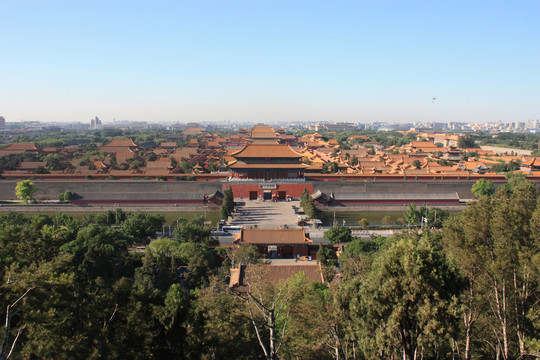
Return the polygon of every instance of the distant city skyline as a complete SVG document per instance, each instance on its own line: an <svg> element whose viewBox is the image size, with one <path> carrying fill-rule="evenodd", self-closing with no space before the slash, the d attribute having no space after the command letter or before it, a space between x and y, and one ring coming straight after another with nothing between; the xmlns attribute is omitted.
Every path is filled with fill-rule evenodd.
<svg viewBox="0 0 540 360"><path fill-rule="evenodd" d="M212 122L227 121L272 123L305 121L316 122L386 123L447 122L523 122L540 117L540 1L485 0L471 1L280 1L120 1L0 0L4 31L0 32L2 51L0 58L0 114L9 122L29 121L52 122L88 122L97 115L106 124L114 119L153 122Z"/></svg>

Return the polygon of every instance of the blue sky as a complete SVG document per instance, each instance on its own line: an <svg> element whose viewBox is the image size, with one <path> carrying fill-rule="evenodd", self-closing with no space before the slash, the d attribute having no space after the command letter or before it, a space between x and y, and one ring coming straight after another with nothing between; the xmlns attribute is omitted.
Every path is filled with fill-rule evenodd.
<svg viewBox="0 0 540 360"><path fill-rule="evenodd" d="M540 118L540 0L363 1L269 0L233 1L164 1L65 0L51 1L0 0L2 27L0 35L0 114L8 121L87 121L96 115L106 121L118 120L183 122L232 120L259 122L287 121L412 122L421 121L506 122Z"/></svg>

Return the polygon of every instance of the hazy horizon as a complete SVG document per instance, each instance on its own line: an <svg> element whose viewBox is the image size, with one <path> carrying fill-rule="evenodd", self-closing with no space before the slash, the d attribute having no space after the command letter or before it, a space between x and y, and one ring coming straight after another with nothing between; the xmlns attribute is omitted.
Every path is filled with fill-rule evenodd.
<svg viewBox="0 0 540 360"><path fill-rule="evenodd" d="M0 113L7 121L88 122L96 115L108 124L112 119L153 122L218 122L223 120L265 123L311 121L360 122L522 122L540 117L540 1L340 1L331 3L319 1L104 1L23 1L0 0L4 29L0 34L3 53L0 59Z"/></svg>

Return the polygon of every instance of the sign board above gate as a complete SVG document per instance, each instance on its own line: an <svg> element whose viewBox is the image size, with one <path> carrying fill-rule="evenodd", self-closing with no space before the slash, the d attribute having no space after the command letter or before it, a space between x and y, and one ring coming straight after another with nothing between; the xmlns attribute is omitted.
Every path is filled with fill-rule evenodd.
<svg viewBox="0 0 540 360"><path fill-rule="evenodd" d="M277 188L277 184L260 184L260 189L275 189Z"/></svg>

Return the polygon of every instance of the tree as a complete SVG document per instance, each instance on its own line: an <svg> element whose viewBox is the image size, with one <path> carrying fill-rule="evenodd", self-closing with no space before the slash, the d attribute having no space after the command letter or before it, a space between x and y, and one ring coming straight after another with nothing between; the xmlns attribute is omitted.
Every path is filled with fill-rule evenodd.
<svg viewBox="0 0 540 360"><path fill-rule="evenodd" d="M246 293L238 293L237 296L241 297L245 302L248 318L251 322L261 349L266 360L277 360L279 352L286 347L284 342L290 329L291 314L294 310L293 305L300 300L307 281L303 273L298 274L293 276L286 282L277 283L269 281L268 267L252 267L246 280L250 285Z"/></svg>
<svg viewBox="0 0 540 360"><path fill-rule="evenodd" d="M421 166L421 162L419 160L415 160L412 162L412 166L416 168L419 168Z"/></svg>
<svg viewBox="0 0 540 360"><path fill-rule="evenodd" d="M31 180L22 180L16 184L16 189L15 187L17 197L27 203L31 202L33 199L33 195L38 189L35 185Z"/></svg>
<svg viewBox="0 0 540 360"><path fill-rule="evenodd" d="M316 218L318 213L318 212L315 206L313 198L311 196L307 196L309 197L305 200L303 207L303 209L306 215L308 215L310 219Z"/></svg>
<svg viewBox="0 0 540 360"><path fill-rule="evenodd" d="M262 264L263 260L263 256L258 250L256 246L248 244L241 244L240 246L232 249L227 249L226 255L230 262L230 267L235 268L241 265L249 265Z"/></svg>
<svg viewBox="0 0 540 360"><path fill-rule="evenodd" d="M47 170L61 170L65 169L68 165L63 156L62 155L54 154L50 154L45 157L45 161L47 162Z"/></svg>
<svg viewBox="0 0 540 360"><path fill-rule="evenodd" d="M217 172L219 168L217 167L219 166L215 163L210 163L208 166L208 171L212 173L213 172Z"/></svg>
<svg viewBox="0 0 540 360"><path fill-rule="evenodd" d="M526 187L530 186L531 182L527 179L525 174L519 173L507 173L505 174L505 178L507 181L507 190L509 193L513 193L515 189L521 186L525 186Z"/></svg>
<svg viewBox="0 0 540 360"><path fill-rule="evenodd" d="M40 166L35 169L34 173L39 174L46 174L50 173L48 169L47 171L47 168L42 166Z"/></svg>
<svg viewBox="0 0 540 360"><path fill-rule="evenodd" d="M477 180L473 186L472 187L472 192L475 196L479 197L484 196L490 196L494 194L495 192L495 188L493 182L483 178L478 180Z"/></svg>
<svg viewBox="0 0 540 360"><path fill-rule="evenodd" d="M253 330L252 323L247 315L248 311L244 299L231 294L227 285L215 278L210 278L209 286L194 291L195 296L190 307L190 315L187 339L187 359L233 359L248 360L258 358L260 348Z"/></svg>
<svg viewBox="0 0 540 360"><path fill-rule="evenodd" d="M355 155L354 154L350 160L350 165L353 166L357 166L359 162L358 157Z"/></svg>
<svg viewBox="0 0 540 360"><path fill-rule="evenodd" d="M216 245L215 239L211 237L211 227L204 225L204 219L201 215L194 218L189 220L181 218L177 218L176 225L174 235L176 240L180 242L185 242L202 243L210 245Z"/></svg>
<svg viewBox="0 0 540 360"><path fill-rule="evenodd" d="M138 211L139 212L127 212L127 218L122 223L121 228L126 238L133 244L148 244L156 236L156 232L161 230L165 221L164 215L154 214L150 214Z"/></svg>
<svg viewBox="0 0 540 360"><path fill-rule="evenodd" d="M536 189L533 183L520 177L513 177L508 179L509 194L507 188L503 187L494 195L494 208L491 229L493 244L491 259L491 267L493 294L497 300L496 312L501 328L503 343L503 355L506 359L513 355L510 346L510 325L514 325L514 331L517 336L520 356L526 356L526 346L527 328L531 326L526 315L531 306L531 287L534 276L531 272L531 266L530 259L538 253L539 246L531 235L530 228L530 221L537 205L537 199Z"/></svg>
<svg viewBox="0 0 540 360"><path fill-rule="evenodd" d="M186 266L187 273L186 278L186 284L191 288L201 287L207 284L209 275L211 275L214 268L214 256L206 244L194 243L182 243L179 248L182 264Z"/></svg>
<svg viewBox="0 0 540 360"><path fill-rule="evenodd" d="M308 191L307 188L304 187L304 189L301 194L300 197L300 206L303 207L308 200L310 196Z"/></svg>
<svg viewBox="0 0 540 360"><path fill-rule="evenodd" d="M398 238L389 248L378 254L371 270L353 301L353 320L358 322L359 337L374 337L363 344L364 351L366 358L402 356L406 360L415 359L418 352L429 358L437 358L444 353L443 348L455 330L456 319L453 310L458 297L463 289L463 282L457 270L449 263L436 239L426 235L419 239L412 237Z"/></svg>
<svg viewBox="0 0 540 360"><path fill-rule="evenodd" d="M328 230L324 232L324 239L331 243L335 244L338 243L346 243L351 241L352 240L351 229L347 227L339 226L335 227L332 227Z"/></svg>
<svg viewBox="0 0 540 360"><path fill-rule="evenodd" d="M446 159L440 159L436 162L440 165L443 166L451 166L452 164L452 162Z"/></svg>
<svg viewBox="0 0 540 360"><path fill-rule="evenodd" d="M475 148L475 142L472 136L470 135L463 135L459 137L458 143L458 147L463 149L470 148Z"/></svg>
<svg viewBox="0 0 540 360"><path fill-rule="evenodd" d="M176 281L178 277L177 270L184 260L180 249L180 243L173 239L165 238L161 238L150 243L146 248L143 263L144 267L149 270L153 280L153 284L159 289L167 289L170 285Z"/></svg>
<svg viewBox="0 0 540 360"><path fill-rule="evenodd" d="M0 352L0 360L9 359L11 356L17 342L24 328L23 326L18 330L16 335L10 347L9 344L9 340L12 323L12 318L14 314L13 308L34 288L28 288L13 304L8 304L6 314L6 318L3 343ZM6 354L8 347L10 348L9 353Z"/></svg>
<svg viewBox="0 0 540 360"><path fill-rule="evenodd" d="M335 162L329 162L324 164L321 171L323 172L321 173L336 173L339 171L338 164Z"/></svg>
<svg viewBox="0 0 540 360"><path fill-rule="evenodd" d="M497 173L506 173L515 171L520 169L520 163L518 162L511 161L507 163L503 162L499 162L501 163L494 165L491 167L491 171Z"/></svg>
<svg viewBox="0 0 540 360"><path fill-rule="evenodd" d="M228 219L230 215L226 208L224 206L223 208L223 203L222 206L220 209L220 218L224 220L226 220Z"/></svg>
<svg viewBox="0 0 540 360"><path fill-rule="evenodd" d="M464 294L463 309L465 330L464 355L469 356L474 350L473 345L480 346L479 342L475 343L474 330L487 326L489 330L482 334L482 343L490 344L492 349L500 354L503 359L525 357L530 354L529 339L537 337L538 332L534 327L528 314L538 312L538 274L534 269L533 261L539 257L540 247L538 242L537 207L535 184L520 177L509 179L509 183L500 187L491 198L481 197L479 201L469 205L459 218L449 222L444 232L446 245L450 253L456 260L469 283L469 290ZM483 304L490 310L486 311ZM483 325L476 326L477 322Z"/></svg>
<svg viewBox="0 0 540 360"><path fill-rule="evenodd" d="M234 211L235 206L233 193L231 187L228 187L230 188L224 191L224 196L221 207L221 215L222 219L226 220L231 216Z"/></svg>
<svg viewBox="0 0 540 360"><path fill-rule="evenodd" d="M369 225L370 224L368 219L364 218L362 218L359 222L359 223L362 228L367 228Z"/></svg>
<svg viewBox="0 0 540 360"><path fill-rule="evenodd" d="M316 254L316 258L318 263L322 265L327 265L328 261L331 255L331 250L323 246L321 242L319 245L319 248Z"/></svg>
<svg viewBox="0 0 540 360"><path fill-rule="evenodd" d="M384 225L389 225L393 223L393 221L391 217L389 216L384 216L381 221Z"/></svg>
<svg viewBox="0 0 540 360"><path fill-rule="evenodd" d="M358 238L349 243L345 248L345 253L352 255L371 255L376 253L383 246L386 241L386 237L378 237L374 239L366 240Z"/></svg>
<svg viewBox="0 0 540 360"><path fill-rule="evenodd" d="M140 160L134 160L129 163L129 168L132 169L137 169L143 166L145 164Z"/></svg>
<svg viewBox="0 0 540 360"><path fill-rule="evenodd" d="M481 197L479 201L472 203L457 217L450 220L446 225L443 233L444 245L449 255L458 265L461 273L466 279L468 286L461 296L461 309L464 329L462 339L457 339L457 345L461 350L464 359L471 359L474 347L481 347L478 340L482 335L478 335L478 323L482 321L482 314L490 313L483 297L483 295L490 290L483 288L486 281L486 270L489 262L491 237L490 224L492 213L492 203L489 197ZM483 341L489 342L489 337L485 336Z"/></svg>
<svg viewBox="0 0 540 360"><path fill-rule="evenodd" d="M422 216L418 210L417 211L416 206L414 203L410 203L408 209L404 214L405 219L409 225L416 225L420 223Z"/></svg>
<svg viewBox="0 0 540 360"><path fill-rule="evenodd" d="M117 279L123 275L129 263L129 258L127 248L127 242L119 229L114 229L107 226L94 225L90 225L80 229L77 234L76 239L62 246L60 250L73 255L73 263L85 277L92 279L99 277L109 280Z"/></svg>
<svg viewBox="0 0 540 360"><path fill-rule="evenodd" d="M289 328L284 339L285 346L281 358L286 359L293 359L297 358L319 360L342 359L352 359L357 358L355 352L357 348L356 341L349 335L348 331L349 320L337 297L336 287L330 287L324 284L303 282L297 285L296 289L301 295L287 306L291 308L289 315Z"/></svg>
<svg viewBox="0 0 540 360"><path fill-rule="evenodd" d="M184 267L186 284L192 288L199 286L205 283L213 267L213 256L207 246L203 244L190 242L181 243L175 240L166 238L162 238L151 242L147 247L143 263L145 268L151 271L153 281L159 289L166 289L179 278L177 271L180 266Z"/></svg>
<svg viewBox="0 0 540 360"><path fill-rule="evenodd" d="M59 196L59 201L64 202L71 202L73 199L74 195L71 191L67 190L63 193L60 193Z"/></svg>

